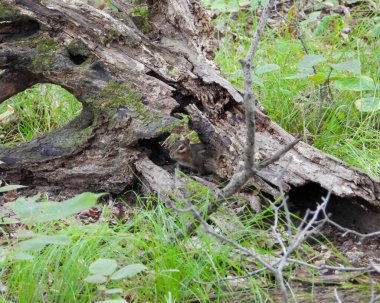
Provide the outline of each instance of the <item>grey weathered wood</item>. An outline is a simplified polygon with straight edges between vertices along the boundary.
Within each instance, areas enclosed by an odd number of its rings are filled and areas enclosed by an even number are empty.
[[[72,0],[33,1],[29,0],[1,0],[0,5],[6,8],[4,15],[0,17],[0,69],[7,70],[0,75],[0,102],[36,83],[46,82],[58,84],[73,93],[84,106],[83,114],[65,127],[15,147],[0,149],[2,179],[10,182],[33,186],[51,186],[60,190],[120,192],[139,181],[136,175],[148,173],[140,164],[150,144],[140,142],[158,142],[171,132],[179,132],[182,126],[173,114],[179,107],[186,110],[192,117],[192,127],[200,134],[200,138],[217,147],[221,153],[217,174],[222,178],[229,178],[242,160],[245,143],[245,128],[241,93],[221,77],[211,61],[212,53],[209,44],[213,36],[207,13],[202,10],[198,1],[179,0],[147,1],[149,19],[137,25],[129,14],[132,8],[128,1],[112,1],[123,11],[118,14],[105,10],[101,11],[80,1]],[[306,144],[301,142],[281,160],[267,168],[251,183],[265,193],[276,196],[277,190],[275,174],[290,163],[283,179],[284,189],[289,190],[309,184],[315,184],[350,202],[356,203],[380,213],[380,184],[364,173]],[[256,158],[268,156],[295,139],[256,108]],[[154,189],[160,181],[161,174],[157,173],[156,180],[145,177]],[[306,192],[305,199],[318,200],[320,197],[308,197]]]

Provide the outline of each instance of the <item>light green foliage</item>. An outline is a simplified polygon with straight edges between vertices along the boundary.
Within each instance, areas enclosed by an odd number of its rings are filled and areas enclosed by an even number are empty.
[[[258,5],[262,5],[267,3],[267,1],[253,0],[204,0],[202,1],[204,5],[209,7],[214,10],[219,10],[223,12],[231,12],[240,10],[242,7],[246,7],[252,5],[253,7],[257,7]]]
[[[368,96],[370,97],[365,97],[356,101],[355,104],[358,109],[359,110],[363,112],[369,112],[380,111],[380,98],[377,98],[373,96]]]
[[[2,193],[15,190],[23,188],[27,187],[26,186],[20,185],[4,185],[6,186],[1,186],[0,189],[0,193]]]
[[[129,14],[132,18],[135,24],[144,34],[148,34],[152,32],[153,28],[149,20],[149,11],[147,6],[139,6],[132,8]]]
[[[62,202],[52,202],[48,201],[42,202],[38,202],[39,196],[28,198],[22,197],[18,198],[15,202],[7,203],[4,211],[0,212],[0,225],[20,224],[21,223],[31,226],[36,223],[52,221],[63,219],[81,211],[91,208],[103,194],[84,193]],[[28,233],[18,233],[18,242],[13,245],[15,247],[4,250],[0,259],[4,259],[7,255],[14,260],[29,260],[33,259],[32,251],[41,251],[45,246],[53,244],[56,245],[62,245],[69,244],[72,239],[65,234],[47,235],[43,234],[39,234],[29,231]],[[15,190],[24,186],[7,186],[7,190]]]
[[[342,71],[346,71],[351,72],[355,74],[361,74],[361,64],[359,60],[353,59],[355,60],[346,61],[335,64],[331,63],[329,64],[333,69]]]
[[[19,143],[28,141],[37,136],[51,131],[56,128],[62,127],[77,116],[78,116],[82,108],[82,104],[78,101],[67,91],[55,85],[47,84],[39,84],[16,95],[4,102],[0,106],[0,117],[6,113],[6,117],[3,119],[0,118],[0,144],[5,145],[15,145]]]
[[[39,196],[29,198],[21,197],[14,202],[7,204],[7,207],[13,211],[23,224],[31,225],[36,223],[62,219],[72,215],[82,210],[85,210],[91,208],[103,194],[83,193],[63,202],[36,202],[39,200]]]
[[[344,22],[341,16],[339,15],[329,15],[331,16],[327,16],[323,17],[321,22],[316,28],[314,32],[315,37],[316,36],[325,36],[325,38],[332,38],[336,37],[336,35],[340,33],[343,28],[344,24]]]
[[[115,271],[117,267],[117,263],[115,260],[111,259],[98,259],[90,265],[89,270],[92,274],[97,275],[110,275]]]
[[[117,266],[117,262],[113,259],[105,259],[101,258],[92,263],[89,267],[89,270],[92,275],[86,277],[84,280],[86,282],[98,285],[98,289],[102,292],[107,296],[112,296],[107,300],[100,302],[114,302],[122,300],[121,302],[126,302],[120,296],[123,292],[123,288],[106,288],[106,283],[111,281],[120,280],[133,277],[138,274],[148,269],[142,264],[134,264],[128,265],[116,271]]]
[[[120,269],[111,275],[111,280],[117,280],[129,278],[133,277],[139,273],[146,270],[148,268],[147,267],[141,264],[131,264]]]
[[[214,281],[227,276],[246,275],[246,265],[253,269],[260,267],[254,260],[247,260],[236,253],[234,246],[220,242],[201,231],[197,237],[189,237],[184,230],[184,221],[189,215],[174,215],[160,200],[153,197],[136,196],[137,207],[117,224],[109,224],[110,220],[115,220],[112,213],[104,206],[101,221],[87,226],[71,218],[55,223],[36,223],[29,230],[17,235],[20,242],[16,245],[24,248],[11,255],[6,251],[0,251],[3,279],[7,284],[7,288],[3,295],[4,299],[22,303],[39,302],[42,291],[47,302],[60,302],[106,302],[112,300],[123,300],[128,297],[144,298],[144,302],[164,302],[169,298],[174,302],[183,302],[196,299],[201,302],[208,302],[210,289],[192,280]],[[231,238],[247,248],[253,249],[265,258],[270,258],[280,252],[281,248],[276,245],[275,239],[271,234],[270,222],[273,215],[272,211],[267,209],[258,214],[247,210],[244,214],[235,218],[240,221],[241,231],[228,234]],[[246,278],[246,287],[242,287],[241,292],[248,296],[252,302],[267,302],[269,296],[266,289],[273,286],[272,279],[264,273]],[[212,197],[208,189],[193,181],[189,182],[187,186],[188,199],[172,197],[178,206],[191,202],[198,207],[210,203]],[[300,259],[317,259],[321,257],[305,242],[293,257]],[[216,283],[211,285],[214,293],[219,297],[236,292],[222,283]],[[287,268],[285,275],[293,278],[293,268]],[[180,232],[184,233],[184,240],[174,236]],[[328,243],[324,245],[334,252]]]
[[[334,81],[335,86],[340,89],[344,90],[359,91],[366,91],[370,90],[374,91],[376,88],[376,86],[373,79],[369,77],[363,76],[359,77],[351,77],[338,79]]]
[[[194,131],[189,128],[190,116],[185,114],[180,113],[176,115],[182,119],[178,122],[178,127],[181,131],[178,133],[174,133],[170,134],[162,144],[164,146],[167,148],[171,149],[175,143],[179,141],[180,140],[188,139],[193,143],[200,143],[200,140],[198,134]]]
[[[308,15],[307,19],[299,23],[299,27],[310,55],[306,55],[299,40],[293,32],[289,32],[287,27],[269,27],[261,40],[254,61],[255,68],[253,76],[256,93],[273,120],[280,123],[282,127],[317,147],[340,158],[350,164],[358,167],[376,178],[380,180],[380,133],[378,129],[380,122],[379,99],[380,97],[378,59],[380,55],[380,47],[376,34],[378,23],[375,14],[364,18],[353,13],[348,21],[339,16],[321,17],[320,10]],[[252,28],[256,27],[257,19],[252,11],[247,9],[243,11],[235,11],[232,19],[229,11],[221,14],[214,22],[217,29],[224,29],[215,60],[225,75],[231,82],[239,87],[243,85],[241,66],[238,60],[242,58],[248,49],[252,33]],[[319,85],[325,85],[328,78],[333,100],[326,99]],[[352,29],[345,40],[341,35],[343,27],[349,25]],[[227,3],[221,0],[213,2],[205,1],[208,4]],[[356,18],[361,21],[356,23],[348,22]],[[315,76],[312,66],[316,67],[317,73]],[[270,71],[270,66],[279,66]],[[293,21],[290,14],[287,18]],[[330,89],[325,87],[325,93]]]

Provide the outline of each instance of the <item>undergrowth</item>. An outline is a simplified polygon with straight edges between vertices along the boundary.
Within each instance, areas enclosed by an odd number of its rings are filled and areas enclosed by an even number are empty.
[[[368,91],[341,90],[330,84],[333,100],[321,102],[319,95],[319,85],[307,78],[287,79],[287,77],[297,74],[297,66],[305,54],[300,41],[290,25],[279,22],[280,26],[275,26],[267,31],[260,43],[254,62],[257,69],[268,64],[275,64],[280,68],[273,71],[255,75],[256,83],[255,90],[268,113],[270,117],[288,131],[300,137],[305,141],[324,151],[333,155],[380,180],[380,110],[365,112],[359,110],[355,103],[358,99],[368,96]],[[317,35],[311,19],[298,24],[310,54],[322,55],[328,62],[335,63],[350,60],[358,60],[361,65],[361,76],[371,77],[378,86],[380,77],[378,65],[380,46],[378,38],[370,35],[376,21],[373,14],[365,17],[359,16],[360,6],[353,13],[350,19],[337,22]],[[256,25],[257,19],[253,11],[247,10],[238,12],[225,12],[214,20],[217,29],[221,29],[223,33],[219,33],[219,46],[215,60],[226,77],[235,85],[242,88],[243,80],[239,59],[243,58],[249,47],[252,29]],[[316,65],[317,73],[329,73],[329,67],[326,63]],[[341,38],[344,26],[350,26],[351,30],[346,39]],[[379,102],[380,93],[376,87],[372,95]],[[353,22],[356,18],[361,22]]]
[[[65,245],[48,245],[42,248],[27,252],[35,258],[31,260],[22,260],[12,259],[12,254],[2,261],[1,268],[3,288],[3,301],[26,303],[33,302],[92,302],[104,300],[101,290],[95,286],[84,281],[89,274],[89,265],[97,259],[102,258],[114,259],[122,266],[134,263],[141,263],[147,267],[147,271],[132,278],[121,281],[113,281],[109,287],[123,289],[123,296],[127,301],[140,302],[176,302],[195,301],[199,302],[222,301],[228,298],[245,298],[249,302],[268,302],[270,298],[269,290],[274,284],[271,276],[264,272],[246,279],[233,282],[217,281],[222,277],[235,277],[262,267],[254,261],[240,254],[229,244],[223,243],[208,235],[200,232],[198,236],[177,238],[178,231],[184,231],[183,218],[172,214],[161,201],[155,198],[137,196],[136,200],[138,205],[127,214],[128,219],[118,220],[107,207],[103,207],[102,215],[98,222],[86,225],[73,217],[54,222],[36,224],[29,229],[37,234],[70,236],[71,242]],[[242,245],[258,252],[265,258],[275,258],[280,249],[270,234],[270,221],[273,214],[268,208],[259,214],[247,212],[239,218],[245,229],[229,236]],[[324,258],[305,242],[295,254],[296,258],[317,259]],[[287,279],[292,282],[294,266],[286,271]],[[204,196],[197,198],[198,203],[207,203]]]

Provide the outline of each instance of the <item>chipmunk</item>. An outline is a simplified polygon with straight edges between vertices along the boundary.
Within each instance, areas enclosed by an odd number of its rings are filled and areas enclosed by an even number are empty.
[[[170,152],[170,157],[174,160],[178,162],[182,166],[187,167],[193,170],[198,172],[199,175],[209,174],[215,172],[216,168],[216,153],[209,145],[200,143],[201,144],[190,144],[190,140],[186,139],[179,142],[179,146]]]

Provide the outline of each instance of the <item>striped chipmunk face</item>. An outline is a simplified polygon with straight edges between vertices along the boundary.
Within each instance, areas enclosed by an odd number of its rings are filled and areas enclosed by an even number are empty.
[[[197,169],[197,163],[198,159],[197,158],[195,154],[194,156],[193,146],[195,145],[191,145],[189,140],[185,139],[184,141],[180,141],[178,147],[174,149],[174,151],[170,153],[170,157],[174,160],[178,162],[181,166],[187,167],[193,169]]]
[[[186,160],[191,160],[192,155],[191,154],[190,140],[186,139],[183,141],[178,142],[180,143],[178,147],[177,147],[172,151],[170,152],[170,156],[173,160],[177,161]]]

